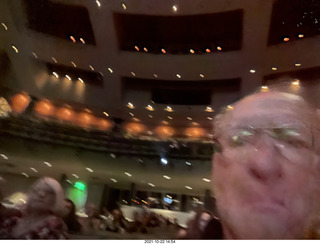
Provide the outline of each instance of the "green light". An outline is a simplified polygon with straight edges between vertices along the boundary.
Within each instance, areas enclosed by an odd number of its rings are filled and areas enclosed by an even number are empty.
[[[84,183],[80,182],[76,182],[74,186],[76,188],[80,190],[85,191],[86,187],[86,185]]]

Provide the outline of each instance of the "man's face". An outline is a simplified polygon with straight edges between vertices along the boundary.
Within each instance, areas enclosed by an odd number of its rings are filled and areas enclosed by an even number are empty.
[[[32,209],[36,211],[45,211],[52,210],[53,207],[55,203],[56,199],[55,193],[49,185],[43,181],[40,181],[39,183],[32,188],[30,193],[28,197],[28,206]]]
[[[311,124],[312,118],[303,105],[292,102],[293,97],[288,97],[282,93],[271,93],[257,94],[240,101],[222,122],[222,132],[218,139],[221,144],[222,152],[214,154],[213,163],[213,179],[214,191],[217,201],[217,205],[226,238],[247,239],[287,239],[303,237],[304,230],[315,204],[316,190],[319,186],[316,182],[319,177],[319,159],[313,147],[314,141]]]

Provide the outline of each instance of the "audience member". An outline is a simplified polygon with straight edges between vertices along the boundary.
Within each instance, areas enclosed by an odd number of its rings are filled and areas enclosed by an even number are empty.
[[[68,228],[68,231],[71,233],[80,233],[82,229],[82,227],[80,223],[78,221],[76,214],[75,215],[76,210],[75,203],[74,205],[73,201],[67,198],[65,198],[65,206],[66,212],[63,219]]]

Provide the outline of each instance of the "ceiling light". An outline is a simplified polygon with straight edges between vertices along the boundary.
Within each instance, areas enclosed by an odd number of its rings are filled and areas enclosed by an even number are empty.
[[[303,34],[299,34],[298,36],[299,38],[303,38],[305,36]]]
[[[169,112],[173,112],[173,109],[169,106],[168,105],[165,109],[165,111]]]
[[[277,70],[277,67],[272,67],[272,70],[275,71]]]
[[[170,179],[172,178],[166,175],[163,175],[164,178],[169,180]]]
[[[192,120],[192,118],[191,117],[187,117],[188,120]]]
[[[211,180],[206,178],[202,178],[203,181],[207,182],[211,182]]]
[[[211,117],[207,117],[208,120],[213,120],[213,118]]]
[[[217,46],[217,50],[221,51],[223,49],[219,46]]]
[[[196,52],[192,49],[190,49],[190,53],[194,54]]]
[[[50,163],[45,161],[44,164],[45,164],[49,167],[52,167],[52,163],[51,165]]]
[[[93,66],[89,65],[90,68],[93,72],[94,70]]]
[[[22,175],[26,176],[25,177],[29,178],[29,175],[23,172]]]
[[[116,155],[114,153],[110,153],[110,155],[112,158],[116,158]]]
[[[297,79],[291,82],[291,84],[295,86],[299,86],[300,85],[300,81]]]
[[[172,199],[172,196],[168,195],[165,196],[169,198]]]
[[[96,1],[96,3],[98,7],[101,7],[101,3],[97,0]]]
[[[133,104],[129,102],[127,105],[127,107],[131,108],[129,109],[134,109],[135,108]]]
[[[155,187],[155,185],[151,183],[148,183],[149,186],[154,187]]]
[[[8,30],[7,26],[3,23],[2,24],[2,25],[6,31]]]
[[[35,54],[37,53],[32,52],[33,56],[36,58],[37,58],[39,57]]]
[[[129,177],[133,176],[129,173],[127,172],[126,172],[123,173],[125,174]]]
[[[208,47],[206,50],[207,53],[210,53],[211,51]]]
[[[181,75],[177,74],[175,75],[179,78],[181,78]]]
[[[230,111],[234,109],[233,106],[229,105],[227,107],[228,112],[229,111]]]
[[[170,124],[166,121],[162,121],[163,124],[167,125]]]
[[[296,68],[297,67],[300,67],[301,65],[301,63],[295,63]]]
[[[71,175],[78,179],[80,177],[78,175],[74,174]]]
[[[77,79],[82,83],[84,83],[84,81],[80,78]]]
[[[118,181],[116,179],[112,178],[110,180],[116,183]]]
[[[126,10],[127,7],[126,6],[123,2],[121,5],[124,10]]]
[[[12,47],[17,54],[18,52],[18,50],[13,44]]]
[[[289,37],[285,37],[284,39],[283,37],[283,41],[287,42],[291,39]]]
[[[150,105],[149,105],[145,108],[150,111],[154,111],[154,108]]]
[[[213,109],[212,108],[208,106],[209,107],[206,107],[205,111],[208,112],[213,112]]]
[[[87,168],[85,169],[92,173],[93,172],[94,172],[91,168]]]
[[[3,159],[8,160],[8,157],[4,154],[0,154],[0,155]]]
[[[268,86],[261,86],[261,90],[260,88],[261,92],[267,92],[269,90]]]
[[[135,45],[135,48],[138,52],[140,50],[137,45],[136,47]]]
[[[134,118],[131,119],[136,122],[140,122],[140,120],[139,119],[134,117]]]
[[[191,124],[195,126],[198,126],[200,124],[196,122],[192,122]]]
[[[72,182],[71,181],[67,179],[66,182],[69,182],[67,183],[72,184]]]
[[[191,190],[193,189],[189,186],[186,186],[184,187],[190,190]]]
[[[138,161],[139,163],[143,163],[143,160],[139,158]]]
[[[178,9],[176,5],[173,5],[172,8],[174,12],[177,12]]]
[[[106,112],[103,112],[104,115],[108,117],[110,115]]]
[[[110,68],[108,68],[108,71],[111,73],[113,73],[113,70]]]
[[[144,48],[144,51],[147,52],[148,52],[148,50],[145,46]]]
[[[84,45],[85,43],[85,42],[83,38],[80,38],[80,40]]]
[[[167,118],[172,120],[173,118],[171,116],[167,116]]]
[[[134,114],[131,112],[128,113],[133,117],[134,117]]]
[[[55,72],[51,73],[57,78],[59,78],[58,74]]]
[[[186,165],[191,166],[191,163],[187,161],[186,162],[185,161]]]
[[[101,72],[98,73],[102,76],[103,76],[103,73]]]
[[[255,73],[257,71],[252,69],[251,68],[250,73]]]
[[[57,63],[57,60],[53,57],[51,57],[54,62]]]
[[[72,36],[70,36],[70,38],[75,44],[76,41],[74,37]]]
[[[162,53],[164,53],[165,55],[166,51],[165,49],[161,49]]]
[[[153,132],[151,131],[147,131],[148,136],[149,135],[153,135]]]
[[[153,116],[152,115],[148,115],[148,117],[153,118]]]
[[[163,158],[161,158],[161,162],[163,165],[167,165],[168,163],[167,159]]]
[[[135,76],[135,73],[133,72],[130,73],[134,76]]]
[[[78,67],[77,66],[72,60],[71,63],[74,67]]]
[[[37,173],[38,171],[34,168],[31,167],[30,169],[35,172]]]
[[[204,75],[202,74],[199,75],[201,76],[199,77],[204,78]]]
[[[153,74],[153,75],[156,79],[158,76],[157,74]]]
[[[71,80],[70,76],[66,75],[65,76],[70,82]]]

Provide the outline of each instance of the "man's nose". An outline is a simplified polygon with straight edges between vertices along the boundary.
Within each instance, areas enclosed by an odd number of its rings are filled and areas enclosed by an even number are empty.
[[[261,135],[257,142],[253,146],[253,151],[249,154],[250,156],[248,162],[248,173],[257,180],[265,182],[272,181],[282,178],[283,174],[283,164],[285,159],[279,151],[278,147],[275,146],[276,141],[272,138],[271,138],[266,135]]]

